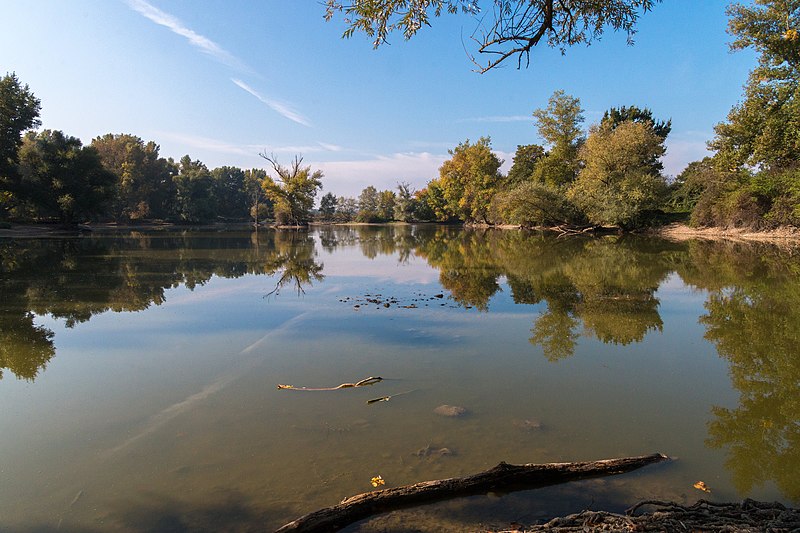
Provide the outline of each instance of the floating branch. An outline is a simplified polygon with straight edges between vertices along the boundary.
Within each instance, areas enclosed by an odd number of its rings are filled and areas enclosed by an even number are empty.
[[[420,504],[426,504],[451,498],[485,493],[491,491],[507,492],[537,488],[587,478],[626,473],[644,466],[668,460],[666,455],[658,453],[644,456],[610,459],[588,462],[533,464],[513,465],[502,462],[493,468],[470,476],[424,482],[360,494],[343,500],[340,504],[307,514],[281,527],[276,533],[295,532],[323,532],[336,531],[354,522],[376,514]]]
[[[278,389],[286,390],[309,391],[331,391],[335,390],[373,385],[383,380],[381,377],[369,377],[354,383],[343,383],[335,387],[318,388],[296,387],[291,385],[277,384]]]

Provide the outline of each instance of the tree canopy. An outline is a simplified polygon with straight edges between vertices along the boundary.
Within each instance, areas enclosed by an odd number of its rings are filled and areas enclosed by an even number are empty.
[[[429,26],[431,17],[461,13],[475,18],[476,27],[470,38],[476,46],[479,53],[488,58],[481,62],[472,55],[472,60],[480,72],[491,70],[510,58],[517,58],[517,67],[530,64],[530,51],[541,42],[565,52],[568,47],[578,44],[588,44],[600,39],[606,28],[627,33],[629,43],[633,42],[639,16],[650,9],[661,0],[475,0],[352,0],[348,3],[340,0],[325,0],[326,9],[325,16],[328,21],[337,13],[342,12],[347,26],[343,36],[350,37],[357,32],[362,32],[372,39],[375,48],[387,42],[389,34],[395,31],[401,32],[405,39],[410,39],[424,26]]]

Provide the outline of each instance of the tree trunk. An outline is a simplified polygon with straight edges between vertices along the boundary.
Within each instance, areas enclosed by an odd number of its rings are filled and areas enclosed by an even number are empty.
[[[652,455],[601,460],[589,462],[512,465],[502,462],[489,470],[465,477],[422,482],[415,484],[364,493],[343,500],[340,504],[310,513],[282,526],[276,533],[293,532],[321,532],[336,531],[354,522],[376,514],[416,505],[430,503],[451,498],[479,494],[499,490],[505,492],[543,487],[580,479],[625,473],[647,465],[667,460],[667,456],[657,453]]]

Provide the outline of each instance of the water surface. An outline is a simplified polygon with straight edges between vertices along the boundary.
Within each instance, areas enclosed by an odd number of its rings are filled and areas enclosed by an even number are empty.
[[[0,240],[0,531],[160,531],[269,530],[297,516],[371,488],[370,479],[380,474],[389,486],[474,473],[500,462],[574,461],[663,452],[679,460],[629,475],[501,496],[473,497],[390,515],[350,529],[367,531],[412,525],[433,530],[464,530],[483,524],[527,523],[589,507],[621,509],[640,499],[655,498],[687,503],[702,497],[723,501],[751,498],[800,503],[800,260],[796,251],[771,246],[704,242],[679,243],[632,237],[557,239],[535,233],[466,230],[437,226],[395,226],[258,232],[142,232],[50,239]],[[333,391],[278,390],[277,385],[331,387],[371,376],[386,378],[374,386]],[[444,417],[434,411],[441,404],[464,407],[463,417]],[[700,479],[714,490],[708,495],[691,487]]]

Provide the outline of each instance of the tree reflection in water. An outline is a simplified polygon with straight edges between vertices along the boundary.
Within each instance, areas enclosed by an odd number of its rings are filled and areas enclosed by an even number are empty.
[[[605,343],[624,345],[640,342],[648,333],[661,331],[663,325],[656,292],[670,274],[677,273],[686,284],[707,292],[704,315],[698,318],[721,357],[729,361],[731,380],[740,397],[737,408],[712,407],[713,420],[708,424],[707,446],[727,450],[727,467],[741,493],[772,480],[789,499],[800,500],[800,305],[800,255],[774,246],[702,242],[683,244],[623,236],[559,239],[532,232],[471,230],[445,226],[324,227],[313,233],[299,231],[267,231],[256,233],[148,233],[66,239],[0,240],[0,379],[4,368],[20,379],[33,381],[55,355],[53,331],[35,323],[36,315],[61,319],[71,328],[99,313],[141,310],[165,302],[167,289],[183,285],[191,289],[204,284],[214,276],[233,278],[248,274],[278,276],[273,294],[288,286],[301,294],[305,287],[324,279],[315,239],[328,254],[342,247],[360,249],[367,258],[394,254],[400,263],[419,256],[439,271],[440,281],[456,303],[486,312],[506,281],[513,302],[543,306],[531,329],[530,343],[540,347],[548,360],[555,361],[574,355],[581,333]]]

